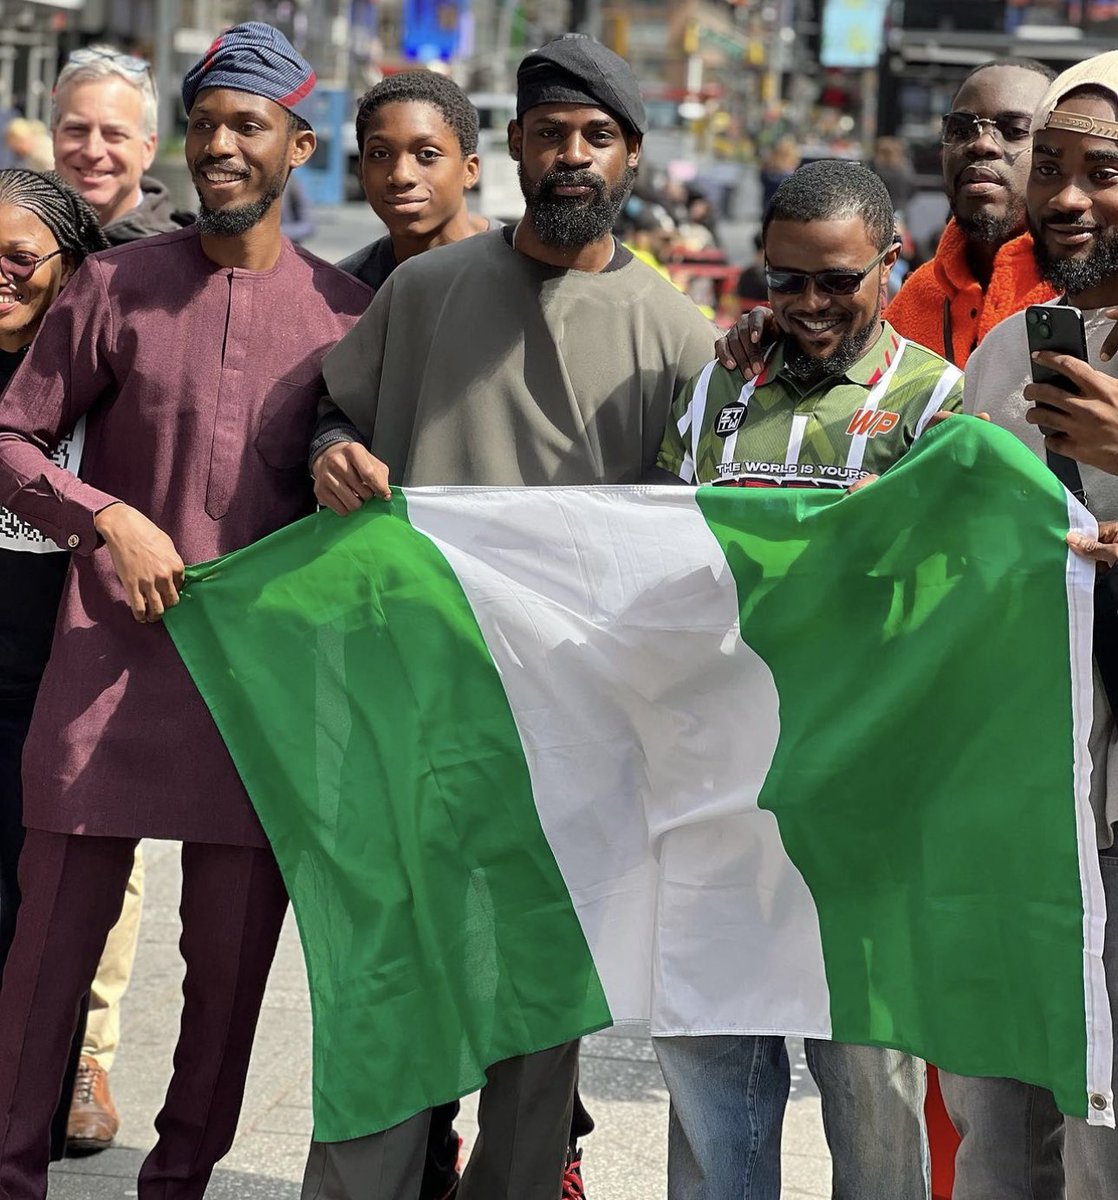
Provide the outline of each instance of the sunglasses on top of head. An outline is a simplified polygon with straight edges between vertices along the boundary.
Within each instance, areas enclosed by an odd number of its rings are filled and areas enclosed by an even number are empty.
[[[37,257],[29,252],[13,252],[0,256],[0,273],[11,282],[21,282],[30,279],[42,264],[56,256],[64,253],[63,249],[59,249],[53,252]]]
[[[111,63],[128,73],[139,76],[151,73],[151,64],[145,59],[108,47],[85,47],[74,50],[68,57],[67,65],[84,66],[95,65],[104,60]]]
[[[899,239],[895,239],[878,254],[865,268],[858,270],[834,268],[813,272],[805,272],[789,270],[774,270],[766,265],[765,272],[767,286],[770,291],[785,295],[800,295],[806,288],[809,281],[813,282],[820,292],[830,295],[852,295],[858,291],[865,279],[890,251],[900,244]]]

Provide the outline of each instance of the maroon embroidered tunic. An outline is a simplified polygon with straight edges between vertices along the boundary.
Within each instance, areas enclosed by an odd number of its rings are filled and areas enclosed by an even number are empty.
[[[56,832],[256,845],[266,842],[216,727],[161,624],[135,623],[93,519],[97,511],[117,499],[136,507],[170,535],[185,563],[204,561],[246,545],[311,511],[314,502],[305,461],[322,387],[320,361],[367,307],[371,294],[363,284],[286,241],[276,267],[259,272],[219,267],[205,256],[194,227],[122,246],[87,260],[52,306],[25,361],[0,399],[0,503],[75,553],[24,756],[25,824]],[[50,463],[44,452],[88,413],[80,479]]]

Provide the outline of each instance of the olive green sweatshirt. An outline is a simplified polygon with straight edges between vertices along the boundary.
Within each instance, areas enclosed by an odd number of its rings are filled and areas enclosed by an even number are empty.
[[[392,482],[401,485],[580,485],[635,482],[654,465],[672,400],[712,356],[717,332],[687,297],[618,244],[610,267],[598,273],[556,269],[512,249],[511,230],[496,230],[415,256],[394,271],[361,319],[326,358],[323,369],[333,403],[356,426],[374,454],[389,465]],[[328,403],[319,422],[316,450],[331,440],[322,436],[339,417]]]

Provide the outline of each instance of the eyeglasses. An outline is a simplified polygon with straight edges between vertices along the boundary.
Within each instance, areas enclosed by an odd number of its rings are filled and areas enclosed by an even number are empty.
[[[866,277],[900,241],[894,240],[873,259],[865,268],[859,271],[836,268],[812,272],[804,272],[788,270],[773,270],[766,265],[765,272],[767,286],[770,291],[786,295],[799,295],[805,290],[809,282],[813,282],[820,291],[829,295],[851,295],[858,291]]]
[[[85,47],[74,51],[68,56],[67,65],[85,66],[104,61],[111,62],[126,72],[137,75],[151,74],[151,65],[147,60],[111,48]]]
[[[941,141],[943,145],[963,145],[972,142],[988,129],[1004,149],[1012,145],[1019,145],[1030,137],[1030,119],[1017,114],[1003,114],[993,118],[982,118],[967,112],[950,112],[942,118]]]
[[[61,248],[43,256],[36,257],[28,252],[14,252],[4,255],[0,255],[0,273],[11,283],[26,281],[31,278],[42,264],[65,251]]]

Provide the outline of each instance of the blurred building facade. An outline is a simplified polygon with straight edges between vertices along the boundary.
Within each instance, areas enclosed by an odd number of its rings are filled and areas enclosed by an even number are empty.
[[[961,81],[975,65],[1001,56],[1036,58],[1059,70],[1090,56],[1113,49],[1118,31],[1118,0],[931,0],[893,0],[886,46],[880,65],[880,97],[878,119],[880,133],[901,135],[913,149],[919,171],[927,176],[939,174],[939,123]]]
[[[390,72],[421,64],[449,72],[471,92],[501,97],[513,90],[516,63],[532,47],[571,28],[594,33],[632,63],[644,91],[654,130],[690,130],[699,153],[740,157],[785,134],[810,143],[822,126],[821,148],[867,141],[873,133],[898,134],[933,155],[939,119],[964,73],[979,62],[1005,53],[1039,57],[1057,67],[1111,47],[1118,32],[1118,0],[492,0],[0,0],[0,107],[46,120],[54,77],[69,50],[92,41],[108,41],[153,59],[164,96],[160,130],[166,140],[176,129],[178,80],[221,29],[242,19],[263,19],[279,25],[315,66],[324,87],[352,97]],[[845,10],[857,39],[873,49],[870,60],[859,65],[827,65],[827,35]]]

